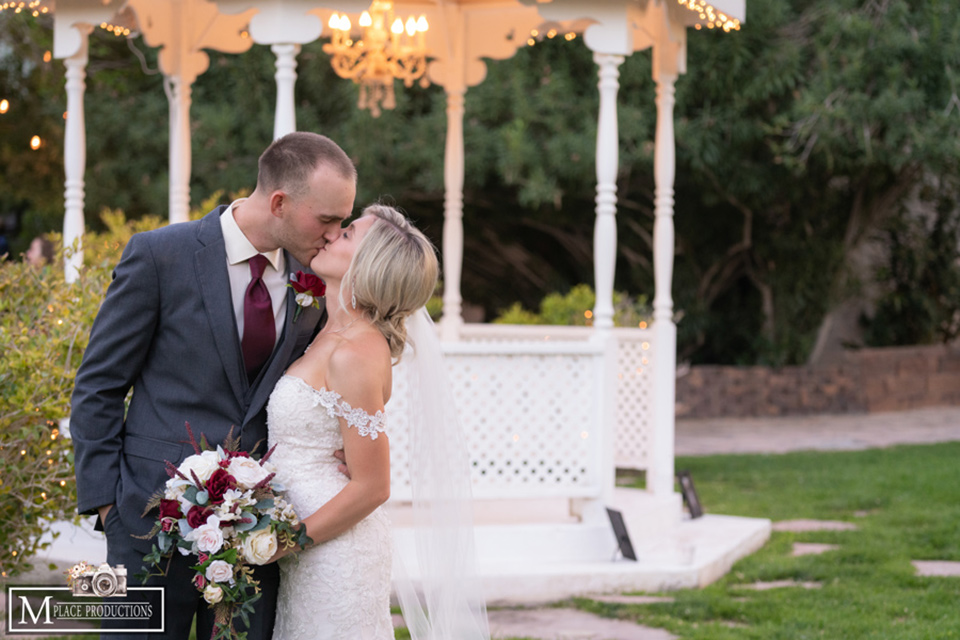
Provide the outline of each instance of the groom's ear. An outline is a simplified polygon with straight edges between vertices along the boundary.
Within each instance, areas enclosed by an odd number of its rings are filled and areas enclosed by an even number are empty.
[[[284,209],[289,200],[288,196],[283,190],[274,190],[269,197],[269,205],[271,214],[276,217],[281,218],[283,217]]]

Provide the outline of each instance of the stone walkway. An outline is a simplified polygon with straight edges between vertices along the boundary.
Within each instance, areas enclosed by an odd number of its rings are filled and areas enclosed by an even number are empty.
[[[886,447],[901,444],[925,444],[950,441],[960,441],[960,407],[943,407],[889,413],[769,418],[734,418],[678,420],[676,427],[676,455],[681,456],[699,456],[719,454],[758,453],[782,453],[801,450],[857,450]]]

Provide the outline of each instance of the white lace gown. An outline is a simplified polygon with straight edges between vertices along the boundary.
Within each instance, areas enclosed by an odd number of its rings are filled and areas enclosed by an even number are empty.
[[[394,640],[390,609],[392,538],[389,521],[382,509],[378,509],[342,535],[299,554],[288,556],[280,561],[281,576],[273,640]],[[338,417],[344,417],[350,427],[374,439],[385,429],[382,411],[372,416],[360,409],[352,409],[336,391],[314,388],[298,378],[285,374],[278,383],[268,403],[269,446],[278,445],[270,460],[278,467],[277,478],[285,488],[286,495],[300,517],[309,516],[343,489],[349,480],[336,469],[339,463],[332,454],[343,446]]]

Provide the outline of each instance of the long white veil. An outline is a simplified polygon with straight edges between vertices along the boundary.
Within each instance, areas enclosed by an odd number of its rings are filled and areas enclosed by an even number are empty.
[[[485,604],[477,574],[472,512],[469,456],[448,380],[440,344],[433,322],[424,308],[408,317],[406,323],[410,348],[404,354],[408,376],[407,416],[409,420],[409,463],[417,569],[415,586],[395,547],[394,584],[403,615],[413,640],[489,640],[490,635]]]

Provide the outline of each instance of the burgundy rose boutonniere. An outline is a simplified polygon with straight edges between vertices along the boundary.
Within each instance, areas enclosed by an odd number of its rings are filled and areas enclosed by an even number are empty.
[[[303,308],[313,306],[319,309],[320,305],[318,298],[324,297],[326,287],[324,282],[318,276],[311,274],[307,274],[302,271],[298,271],[295,275],[291,274],[291,281],[287,286],[293,289],[296,293],[296,297],[297,307],[294,316],[294,322],[296,322]]]

